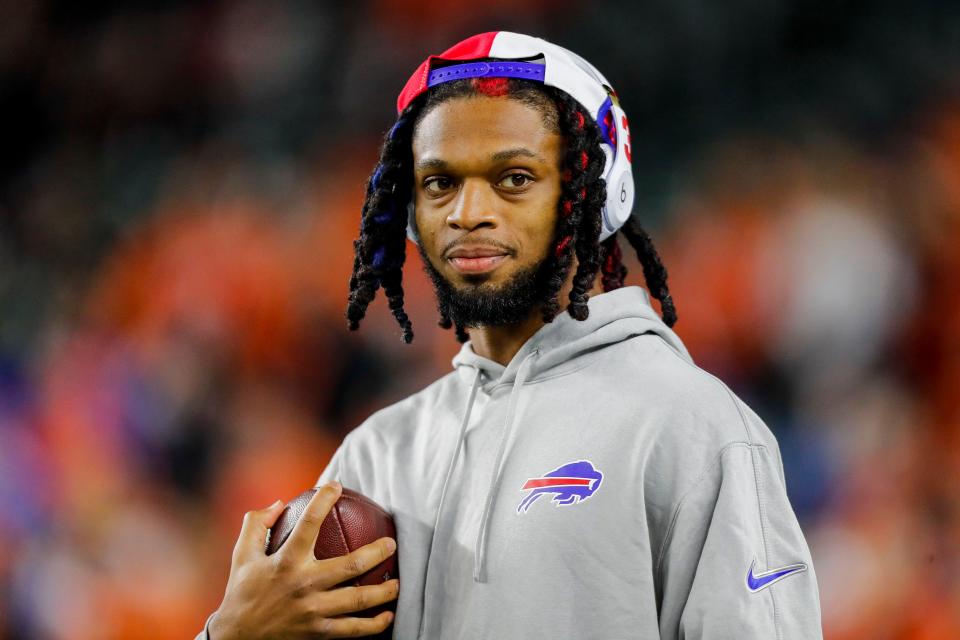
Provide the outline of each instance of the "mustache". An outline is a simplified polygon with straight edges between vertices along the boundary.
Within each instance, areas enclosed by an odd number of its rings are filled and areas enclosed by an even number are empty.
[[[441,257],[445,258],[456,248],[463,245],[482,245],[494,247],[504,252],[511,257],[516,257],[516,249],[506,243],[493,239],[476,238],[468,236],[464,236],[453,241],[446,246],[441,253]]]

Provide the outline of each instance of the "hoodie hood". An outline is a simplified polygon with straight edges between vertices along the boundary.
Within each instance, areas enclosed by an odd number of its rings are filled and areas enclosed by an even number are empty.
[[[583,321],[576,320],[564,311],[530,337],[507,366],[476,354],[470,341],[463,344],[460,351],[451,362],[464,382],[472,383],[476,374],[480,373],[482,390],[488,393],[496,386],[514,383],[524,361],[535,351],[537,355],[526,378],[530,381],[547,374],[585,353],[646,333],[656,333],[681,357],[691,363],[692,359],[679,337],[665,324],[651,305],[649,294],[643,287],[629,286],[591,297],[588,301],[589,317]]]
[[[475,546],[474,581],[486,582],[486,544],[491,510],[499,490],[504,466],[512,441],[518,396],[525,383],[546,376],[560,375],[566,367],[572,369],[577,365],[569,364],[583,354],[647,333],[656,333],[681,357],[691,363],[692,359],[681,341],[652,308],[648,292],[641,287],[631,286],[594,296],[588,300],[589,317],[581,322],[563,312],[532,335],[506,366],[476,354],[473,350],[471,341],[466,342],[452,362],[458,374],[471,388],[462,414],[458,442],[448,466],[437,513],[437,525],[440,520],[448,486],[458,459],[478,390],[488,394],[501,385],[512,385],[511,393]]]

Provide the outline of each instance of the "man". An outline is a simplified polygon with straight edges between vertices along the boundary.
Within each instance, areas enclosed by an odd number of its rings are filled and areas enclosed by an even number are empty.
[[[777,442],[760,418],[717,379],[698,368],[670,327],[677,320],[662,264],[648,236],[631,214],[632,192],[628,122],[610,85],[593,67],[567,50],[529,36],[500,32],[477,35],[426,61],[408,82],[398,101],[399,119],[387,137],[364,204],[347,316],[354,330],[381,286],[408,343],[414,335],[403,307],[401,273],[408,235],[415,242],[437,291],[441,325],[455,330],[463,345],[451,372],[425,389],[378,412],[349,434],[321,477],[319,490],[276,561],[262,555],[263,540],[281,505],[248,514],[238,544],[224,602],[209,624],[211,638],[302,637],[338,637],[380,632],[392,621],[389,613],[368,621],[349,615],[396,595],[397,584],[339,590],[330,587],[373,566],[393,548],[385,539],[343,558],[319,562],[309,553],[319,523],[339,495],[335,479],[383,504],[396,518],[401,580],[394,630],[395,638],[820,638],[818,590],[807,546],[788,500]],[[618,233],[637,250],[650,291],[660,302],[663,320],[654,312],[645,289],[624,286]]]

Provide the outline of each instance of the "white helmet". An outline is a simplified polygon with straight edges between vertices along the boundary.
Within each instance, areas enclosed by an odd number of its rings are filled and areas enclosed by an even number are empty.
[[[607,198],[602,214],[601,242],[612,235],[629,219],[633,204],[634,193],[628,120],[617,99],[617,95],[603,75],[584,59],[565,49],[542,39],[522,34],[501,31],[478,34],[460,42],[439,55],[428,57],[411,76],[398,98],[397,109],[399,114],[417,97],[432,87],[445,82],[473,77],[503,77],[527,79],[560,89],[578,101],[594,119],[601,130],[606,161],[602,175],[607,187]],[[417,243],[413,203],[408,208],[407,236]]]

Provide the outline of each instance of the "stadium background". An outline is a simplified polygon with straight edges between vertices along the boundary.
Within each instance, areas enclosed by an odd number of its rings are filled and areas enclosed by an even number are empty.
[[[406,347],[380,298],[357,335],[346,332],[343,314],[363,186],[404,79],[425,56],[479,30],[506,29],[539,34],[582,54],[612,79],[631,119],[638,207],[663,254],[680,319],[676,329],[700,365],[724,379],[765,418],[781,443],[791,498],[813,550],[827,639],[943,639],[960,637],[960,175],[960,6],[937,2],[826,2],[667,0],[655,3],[429,0],[344,2],[274,1],[61,3],[0,0],[0,639],[191,638],[221,598],[242,513],[294,495],[314,481],[342,436],[373,411],[445,374],[457,346],[451,334],[437,329],[431,289],[413,255],[405,277],[416,342]],[[630,282],[642,283],[632,259]]]

